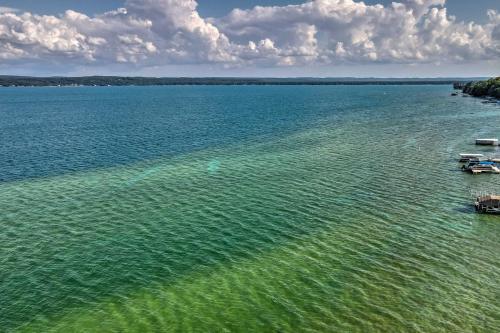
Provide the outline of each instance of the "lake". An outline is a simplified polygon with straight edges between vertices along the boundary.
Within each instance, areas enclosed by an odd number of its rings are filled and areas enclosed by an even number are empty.
[[[450,96],[451,86],[360,86],[217,86],[1,88],[0,96],[0,331],[11,332],[478,332],[498,332],[500,307],[500,217],[476,214],[472,204],[477,193],[500,192],[500,175],[472,175],[459,171],[458,153],[496,153],[499,147],[475,147],[475,137],[499,137],[500,108],[477,99]]]

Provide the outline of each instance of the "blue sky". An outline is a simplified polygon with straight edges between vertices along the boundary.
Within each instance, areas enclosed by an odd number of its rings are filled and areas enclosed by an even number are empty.
[[[193,0],[131,0],[128,4],[119,0],[96,1],[92,0],[1,0],[0,5],[0,29],[9,32],[0,39],[0,73],[31,75],[71,75],[104,74],[180,76],[388,76],[392,77],[445,76],[481,76],[500,75],[500,0],[456,0],[400,0],[402,7],[392,7],[392,1],[380,0],[351,1],[317,0],[308,5],[296,0],[198,0],[196,9]],[[117,13],[107,17],[103,23],[93,18],[121,7],[127,7],[127,13]],[[22,16],[23,12],[54,16],[54,20],[32,16]],[[249,9],[245,12],[228,15],[234,8]],[[283,7],[290,4],[301,5],[291,10]],[[138,18],[147,25],[138,24],[133,18]],[[256,5],[263,6],[263,10],[252,10]],[[65,10],[73,10],[74,14],[64,15]],[[86,14],[87,18],[78,17],[77,13]],[[375,7],[379,2],[384,8]]]

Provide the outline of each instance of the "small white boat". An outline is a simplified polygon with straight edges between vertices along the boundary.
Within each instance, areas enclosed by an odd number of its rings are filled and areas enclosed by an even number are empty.
[[[496,138],[487,138],[485,139],[476,139],[475,142],[478,145],[498,145],[499,140]]]
[[[466,162],[470,160],[478,160],[484,157],[484,155],[482,154],[472,154],[462,153],[461,152],[459,161],[462,162]]]
[[[488,158],[488,161],[496,163],[500,163],[500,157],[496,156],[491,156],[493,157]]]

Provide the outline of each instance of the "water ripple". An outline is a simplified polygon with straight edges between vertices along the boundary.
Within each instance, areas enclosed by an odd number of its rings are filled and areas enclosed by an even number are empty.
[[[352,108],[352,115],[326,117],[321,124],[271,139],[206,149],[179,156],[145,160],[137,164],[77,172],[51,177],[7,182],[0,185],[1,226],[0,245],[0,319],[1,330],[27,332],[198,332],[241,331],[268,332],[497,332],[500,306],[497,293],[500,270],[498,237],[500,226],[495,217],[477,215],[468,210],[470,192],[486,185],[500,187],[500,178],[451,172],[450,159],[467,146],[475,131],[457,113],[469,111],[450,107],[451,100],[440,96],[431,102],[442,108],[411,104],[398,94],[398,109],[384,104],[376,108]],[[480,130],[486,133],[495,129],[494,120]],[[483,116],[498,120],[496,113],[488,112]]]

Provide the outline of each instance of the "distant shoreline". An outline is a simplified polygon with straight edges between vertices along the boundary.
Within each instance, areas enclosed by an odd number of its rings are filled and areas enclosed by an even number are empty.
[[[165,77],[161,78],[147,77],[96,76],[74,77],[40,77],[18,76],[0,76],[0,87],[50,87],[93,86],[152,86],[175,85],[430,85],[450,85],[459,82],[468,82],[474,79],[469,78],[249,78],[227,77],[208,77],[204,78],[178,77]]]

